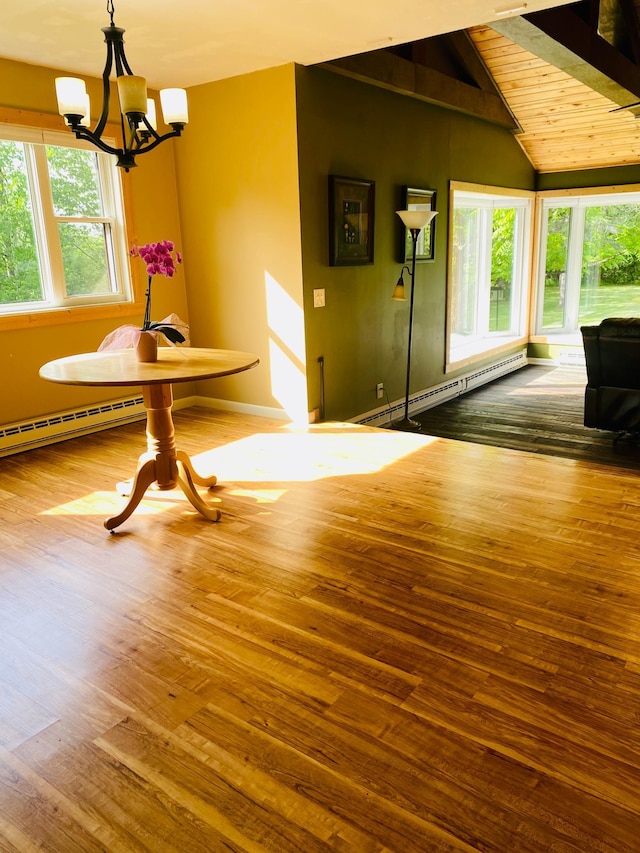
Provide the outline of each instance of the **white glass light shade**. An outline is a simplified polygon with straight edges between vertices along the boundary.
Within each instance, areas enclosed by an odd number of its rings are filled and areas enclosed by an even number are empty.
[[[85,109],[83,117],[80,123],[82,127],[90,127],[90,98],[88,92],[85,95]]]
[[[153,129],[157,131],[157,122],[156,107],[155,102],[152,98],[147,98],[146,119]]]
[[[67,77],[59,77],[55,79],[56,92],[58,103],[58,107],[60,115],[79,115],[84,116],[87,104],[87,96],[85,83],[81,78]]]
[[[160,91],[160,95],[163,117],[166,124],[188,124],[188,111],[186,90],[178,88],[169,88]]]
[[[80,123],[81,127],[90,128],[90,99],[88,93],[85,93],[85,100],[84,111]],[[70,123],[67,117],[65,115],[64,120],[66,125],[70,127]]]
[[[411,229],[421,229],[431,222],[433,218],[437,215],[437,211],[415,210],[405,210],[401,211],[396,211],[397,215],[401,218],[406,228]]]
[[[145,114],[147,109],[146,78],[135,75],[122,75],[117,78],[117,82],[121,111],[125,115],[133,113]]]

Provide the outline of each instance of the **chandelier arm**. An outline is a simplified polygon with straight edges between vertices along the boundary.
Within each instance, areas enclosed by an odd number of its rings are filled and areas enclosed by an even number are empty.
[[[110,76],[113,65],[113,59],[114,55],[112,42],[107,36],[107,30],[112,28],[104,28],[105,38],[105,42],[107,45],[107,56],[102,77],[103,81],[103,103],[101,115],[93,132],[98,138],[101,136],[107,123],[110,103]]]
[[[85,128],[83,128],[79,127],[72,128],[77,139],[81,139],[90,142],[101,150],[106,153],[115,155],[117,156],[124,152],[122,150],[109,145],[102,140],[95,132]]]
[[[117,28],[113,28],[119,30],[118,38],[114,40],[114,50],[117,76],[124,76],[125,74],[133,75],[133,72],[127,60],[124,50],[124,41],[123,36],[124,30],[120,30]]]
[[[182,132],[182,126],[175,126],[173,130],[162,135],[157,135],[157,138],[152,142],[148,143],[141,143],[139,147],[131,150],[137,155],[146,153],[152,150],[165,140],[175,137],[179,137]]]
[[[141,123],[143,127],[138,126],[138,131],[140,135],[140,144],[147,142],[152,137],[155,139],[159,139],[160,137],[155,128],[149,122],[146,115],[143,115]]]

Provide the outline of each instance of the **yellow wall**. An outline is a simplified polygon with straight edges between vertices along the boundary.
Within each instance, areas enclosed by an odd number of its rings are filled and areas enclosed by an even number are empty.
[[[136,305],[125,309],[119,317],[86,320],[64,324],[5,329],[0,324],[0,363],[2,367],[3,391],[0,407],[0,424],[6,424],[101,401],[140,393],[138,389],[113,389],[85,389],[52,384],[38,379],[38,368],[48,360],[76,353],[95,350],[106,335],[120,324],[142,322],[142,306]],[[181,247],[174,158],[174,141],[169,141],[139,160],[139,166],[123,178],[131,184],[132,214],[128,223],[132,239],[140,243],[171,238]],[[53,80],[60,72],[0,58],[0,106],[58,115]],[[173,311],[188,321],[188,317],[184,279],[188,273],[189,257],[174,279],[154,281],[153,311],[154,319],[160,319]],[[100,98],[101,81],[87,79],[95,114]],[[181,386],[177,394],[193,393],[193,388]]]
[[[306,416],[307,406],[302,298],[302,273],[294,65],[289,65],[191,88],[188,92],[190,123],[175,149],[187,284],[193,344],[254,352],[260,356],[261,366],[245,374],[198,384],[198,394],[262,407],[284,408],[291,417]]]

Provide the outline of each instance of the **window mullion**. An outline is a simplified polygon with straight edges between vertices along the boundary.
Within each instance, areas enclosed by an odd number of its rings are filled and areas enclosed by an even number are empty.
[[[24,160],[28,189],[30,195],[36,251],[42,285],[42,294],[45,302],[51,305],[53,298],[51,268],[49,261],[49,244],[47,232],[44,221],[39,174],[37,163],[37,146],[27,143],[23,143],[25,157]]]
[[[530,330],[529,315],[531,299],[531,289],[533,285],[531,279],[533,254],[534,250],[532,236],[532,229],[533,213],[531,205],[523,208],[519,217],[519,246],[520,244],[518,274],[519,288],[518,292],[520,305],[519,310],[514,306],[515,313],[514,318],[514,328]]]
[[[56,217],[54,211],[45,146],[40,144],[28,146],[32,154],[32,160],[34,176],[39,191],[36,203],[40,221],[39,226],[36,230],[40,232],[39,243],[40,259],[43,270],[43,277],[49,300],[53,305],[58,306],[64,304],[65,296],[65,288],[64,271]]]
[[[492,247],[492,208],[483,207],[481,211],[481,255],[479,267],[476,332],[479,337],[489,334],[490,301],[491,297],[491,269]]]
[[[584,241],[586,208],[582,205],[572,205],[569,236],[569,244],[567,264],[567,278],[565,296],[564,331],[568,331],[577,328],[579,315],[581,280],[583,245]]]
[[[526,304],[527,300],[523,298],[525,261],[527,245],[525,239],[524,223],[526,216],[524,208],[519,207],[515,209],[513,232],[513,254],[511,272],[509,334],[514,328],[519,328],[524,324],[526,316]]]
[[[130,276],[126,261],[129,255],[126,234],[126,224],[124,216],[124,205],[122,196],[121,175],[121,170],[108,169],[108,154],[98,154],[99,165],[98,169],[103,206],[103,211],[108,214],[109,219],[110,239],[108,243],[108,257],[112,272],[113,278],[122,294],[131,299],[133,295],[133,290],[130,280]],[[116,217],[115,212],[118,209],[122,211],[121,217]]]
[[[550,207],[546,202],[542,202],[539,207],[538,219],[539,225],[539,230],[537,266],[537,274],[535,298],[535,309],[534,328],[536,334],[541,334],[544,327],[544,302],[547,258],[549,226],[549,213]]]

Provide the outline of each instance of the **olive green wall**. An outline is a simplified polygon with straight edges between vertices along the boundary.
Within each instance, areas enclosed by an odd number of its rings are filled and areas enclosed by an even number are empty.
[[[572,344],[562,344],[535,342],[529,343],[527,347],[527,358],[534,360],[550,360],[554,361],[570,353],[583,352],[583,347],[580,339],[580,343]]]
[[[640,164],[631,166],[586,170],[580,170],[571,172],[543,173],[537,175],[536,191],[571,189],[619,185],[640,183]]]
[[[436,262],[419,264],[416,273],[411,391],[417,391],[444,382],[448,205],[448,181],[454,180],[534,190],[535,172],[511,133],[494,125],[350,79],[324,69],[299,67],[296,74],[305,324],[310,410],[321,405],[319,357],[324,357],[326,419],[350,419],[380,406],[374,386],[383,381],[392,402],[405,396],[408,304],[390,300],[401,267],[397,260],[398,210],[403,185],[436,189]],[[328,177],[330,173],[376,181],[374,265],[353,267],[331,267],[328,263]],[[326,308],[313,308],[314,288],[325,288]]]

